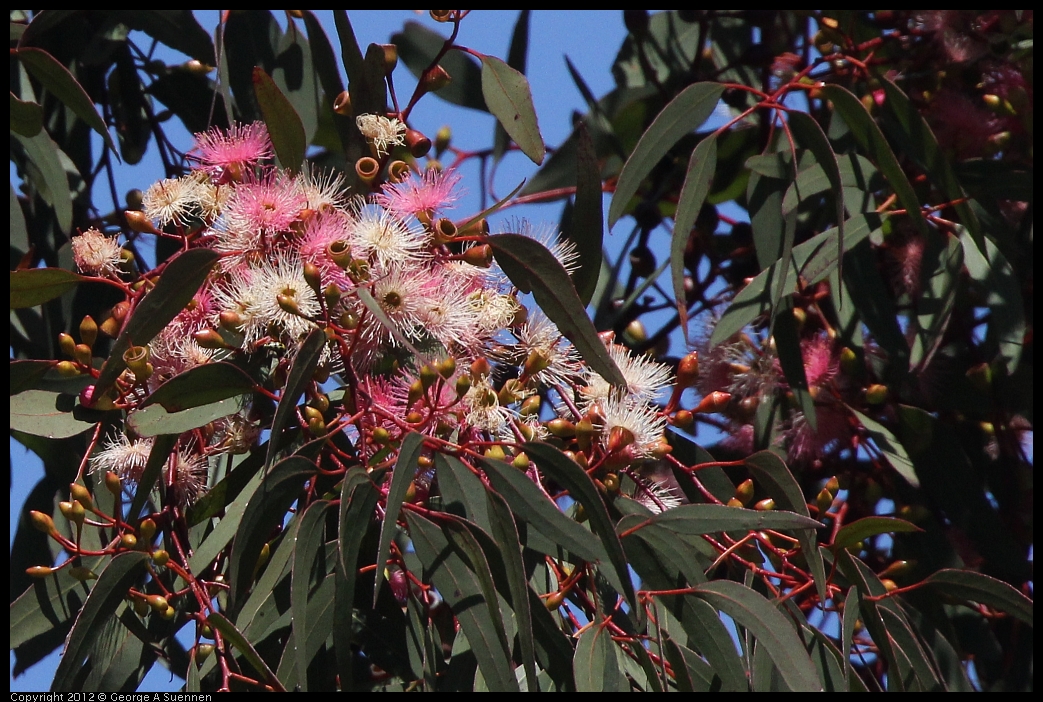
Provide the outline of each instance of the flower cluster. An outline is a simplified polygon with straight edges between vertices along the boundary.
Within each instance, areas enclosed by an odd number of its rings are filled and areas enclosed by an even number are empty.
[[[265,368],[272,378],[282,378],[309,334],[322,329],[326,340],[316,372],[318,380],[336,373],[350,401],[332,407],[318,382],[307,391],[313,402],[301,420],[316,437],[343,430],[364,461],[413,432],[461,446],[498,447],[490,456],[519,457],[525,439],[555,437],[585,466],[601,461],[607,470],[631,474],[635,496],[657,511],[678,502],[670,490],[647,478],[648,463],[670,451],[664,437],[667,414],[655,401],[673,379],[669,368],[607,341],[607,350],[627,381],[626,387],[615,387],[590,369],[548,316],[525,309],[508,277],[493,262],[484,219],[461,231],[445,214],[455,201],[458,176],[451,170],[414,171],[401,162],[390,163],[387,180],[368,196],[347,196],[342,179],[306,168],[294,174],[269,164],[272,148],[263,123],[200,134],[193,154],[197,167],[183,177],[156,182],[143,196],[142,209],[156,231],[183,238],[186,247],[205,246],[220,254],[220,261],[189,305],[147,345],[147,365],[131,366],[121,380],[125,406],[132,408],[166,381],[194,367],[227,359]],[[200,430],[182,436],[166,473],[171,496],[188,503],[205,490],[207,461],[212,456],[248,450],[256,441],[265,417],[250,405]],[[151,443],[118,433],[92,458],[92,465],[132,483],[139,481]],[[547,246],[567,271],[575,268],[576,250],[553,232],[516,220],[508,229]],[[400,122],[366,114],[357,123],[380,155],[401,142]],[[115,253],[83,257],[82,270],[102,275]],[[80,248],[107,243],[92,232],[81,236]]]

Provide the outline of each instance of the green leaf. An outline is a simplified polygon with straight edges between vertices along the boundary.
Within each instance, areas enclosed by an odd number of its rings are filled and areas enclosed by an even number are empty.
[[[616,647],[607,628],[595,622],[581,634],[577,643],[573,666],[577,692],[618,692],[630,689],[616,658]]]
[[[690,85],[673,99],[656,117],[644,133],[622,169],[609,209],[608,224],[610,230],[625,211],[631,199],[637,192],[640,185],[660,160],[683,136],[698,128],[713,112],[724,89],[721,84],[704,82]]]
[[[25,101],[21,100],[12,92],[10,96],[10,129],[27,138],[35,137],[42,130],[43,110],[41,106],[33,100]]]
[[[9,387],[10,395],[14,395],[29,389],[36,389],[37,384],[47,372],[54,368],[54,361],[32,360],[11,360],[9,364]]]
[[[294,417],[298,401],[305,390],[313,380],[313,375],[327,340],[322,329],[314,328],[305,338],[291,365],[272,424],[265,466],[271,466],[280,449],[283,431]]]
[[[769,529],[818,529],[823,527],[821,523],[807,516],[785,511],[762,511],[728,507],[724,505],[705,503],[682,505],[653,516],[648,523],[660,526],[678,534],[699,535],[735,530],[742,531]]]
[[[761,595],[743,585],[731,581],[719,580],[697,586],[695,590],[698,596],[727,614],[753,634],[774,663],[786,684],[794,691],[820,691],[822,687],[814,667],[792,625],[779,610]]]
[[[61,158],[62,153],[58,146],[50,137],[45,130],[41,130],[35,137],[27,138],[17,133],[12,133],[12,137],[21,144],[29,161],[27,171],[28,178],[44,201],[50,205],[54,210],[58,225],[62,232],[69,232],[72,227],[72,194],[70,190],[69,179]]]
[[[309,593],[315,576],[314,569],[316,557],[324,543],[326,512],[334,504],[324,499],[308,505],[300,519],[300,525],[294,537],[293,562],[291,580],[291,621],[295,644],[295,662],[297,669],[297,680],[301,691],[307,691],[307,672],[309,661],[306,644],[310,630],[308,618]],[[316,624],[312,623],[312,628],[317,628]]]
[[[387,560],[390,553],[390,545],[398,530],[397,521],[407,492],[416,475],[419,459],[424,448],[424,436],[411,431],[403,438],[397,461],[393,470],[387,496],[384,520],[381,529],[376,561],[378,573],[374,583],[373,604],[375,608]]]
[[[1034,603],[1019,590],[1004,582],[981,573],[958,569],[943,569],[934,573],[924,580],[923,584],[929,585],[947,595],[983,604],[1008,614],[1031,627],[1034,625],[1033,621]]]
[[[625,596],[631,608],[631,614],[640,625],[644,618],[644,610],[638,601],[629,575],[626,557],[599,491],[593,481],[581,467],[552,445],[541,442],[527,442],[524,447],[525,452],[536,464],[539,469],[569,491],[571,497],[582,504],[588,516],[592,529],[601,541],[616,573],[603,573],[615,589]]]
[[[135,307],[113,347],[108,358],[102,368],[95,386],[95,397],[107,391],[126,367],[123,355],[132,345],[143,346],[153,339],[179,313],[188,305],[219,259],[219,254],[213,250],[199,248],[186,251],[167,263],[160,278],[153,289],[147,293]]]
[[[528,82],[524,75],[496,57],[482,55],[481,81],[483,97],[489,109],[507,133],[518,145],[522,152],[538,165],[542,164],[545,156],[546,148],[540,132]]]
[[[144,407],[156,404],[162,405],[168,412],[177,412],[234,397],[250,392],[256,387],[255,381],[241,369],[231,363],[219,361],[191,368],[166,381],[150,394],[140,406]]]
[[[837,532],[832,545],[833,550],[844,549],[860,543],[867,538],[881,534],[892,533],[922,531],[919,527],[905,520],[890,517],[878,516],[865,517],[845,525]]]
[[[791,510],[802,516],[810,517],[806,501],[799,484],[781,458],[770,450],[765,450],[748,457],[745,462],[766,493],[770,495],[780,507]],[[803,553],[808,562],[820,600],[824,603],[828,598],[824,564],[817,547],[814,531],[801,530],[796,533]]]
[[[918,231],[925,236],[931,236],[921,210],[920,200],[880,129],[861,101],[847,89],[835,84],[823,86],[822,92],[824,97],[832,102],[835,110],[843,119],[863,150],[874,159],[878,168],[887,180]],[[846,240],[844,249],[850,248]]]
[[[626,382],[586,314],[584,306],[570,280],[567,271],[546,247],[529,237],[517,234],[501,234],[486,237],[482,240],[492,247],[495,259],[514,285],[524,292],[531,292],[540,308],[557,326],[560,332],[570,340],[590,367],[613,385],[625,386]]]
[[[498,615],[498,602],[487,600],[478,577],[457,551],[453,549],[442,530],[431,522],[407,510],[405,515],[416,553],[424,565],[427,577],[443,596],[455,615],[469,641],[485,680],[491,691],[515,692],[519,690],[509,653],[498,639],[493,619]],[[471,563],[471,567],[489,569],[483,558],[483,563]]]
[[[149,437],[164,434],[180,434],[206,425],[213,421],[236,413],[243,408],[245,395],[239,390],[240,395],[204,405],[176,412],[168,412],[163,406],[158,404],[131,411],[126,418],[128,426],[141,436]]]
[[[774,310],[772,333],[775,340],[778,358],[785,379],[793,393],[798,406],[812,432],[817,432],[817,410],[808,385],[798,323],[794,315],[794,304],[791,297],[786,297],[780,305],[777,300],[773,300],[772,306]]]
[[[883,453],[893,468],[913,487],[920,487],[920,482],[913,464],[906,449],[893,433],[884,426],[859,411],[852,409],[852,411],[861,424],[865,427],[877,448]]]
[[[58,268],[36,268],[15,270],[10,271],[10,309],[17,309],[35,306],[56,298],[73,289],[85,278],[73,272]]]
[[[737,650],[733,634],[724,624],[715,608],[702,599],[688,596],[681,599],[681,607],[667,608],[680,618],[680,623],[689,637],[688,643],[707,659],[715,674],[721,680],[720,692],[745,692],[749,690],[749,684],[744,666]],[[655,599],[669,602],[672,598],[664,597]]]
[[[963,262],[971,278],[979,284],[985,297],[984,303],[989,310],[989,324],[986,341],[997,348],[998,359],[1005,367],[1008,375],[1013,375],[1017,368],[1022,354],[1026,328],[1022,296],[1018,279],[1011,265],[990,237],[984,237],[984,255],[964,228],[958,226],[963,252]]]
[[[104,121],[86,92],[69,70],[46,51],[33,47],[22,47],[13,52],[26,68],[46,89],[103,138],[106,145],[118,156],[115,145]]]
[[[315,474],[316,466],[311,460],[298,456],[291,456],[276,464],[265,476],[260,486],[249,499],[236,530],[229,557],[229,602],[227,611],[234,614],[242,604],[243,597],[250,587],[261,550],[273,527],[282,523],[287,510],[299,496],[301,487],[307,478]]]
[[[916,302],[916,333],[911,344],[910,361],[911,371],[920,372],[926,369],[934,355],[941,346],[954,309],[960,282],[963,259],[963,248],[958,237],[948,237],[944,249],[928,245],[922,260],[921,276],[927,274],[920,297]]]
[[[482,90],[482,68],[470,55],[460,51],[447,51],[439,60],[438,64],[444,68],[451,78],[451,82],[435,93],[440,98],[454,104],[485,112],[489,111]],[[442,50],[447,40],[446,38],[415,21],[407,21],[403,27],[403,32],[392,35],[391,40],[398,48],[400,57],[412,73],[419,78],[422,73]]]
[[[590,532],[562,513],[549,497],[522,472],[504,462],[482,458],[481,463],[493,488],[507,503],[518,518],[529,524],[555,543],[578,557],[591,562],[596,562],[607,556],[599,543],[593,542]]]
[[[507,66],[525,75],[529,33],[529,21],[531,10],[523,8],[520,12],[513,30],[507,58]],[[502,158],[509,144],[509,136],[498,120],[494,129],[493,150],[493,164],[498,163]]]
[[[438,489],[442,499],[442,511],[463,517],[489,533],[493,531],[487,498],[487,489],[478,476],[474,474],[470,468],[457,458],[441,453],[434,453],[434,460]]]
[[[351,648],[354,598],[358,559],[363,539],[372,519],[379,494],[362,468],[351,468],[347,473],[341,487],[338,550],[334,603],[334,645],[338,671],[340,675],[342,688],[346,690],[352,689],[353,683],[352,665],[354,654]]]
[[[102,631],[104,622],[113,616],[126,597],[128,588],[138,583],[139,578],[144,574],[148,555],[140,552],[125,552],[114,556],[102,572],[83,605],[67,639],[64,653],[58,665],[51,687],[52,692],[77,691],[76,681],[81,671],[81,667],[95,641]]]
[[[263,68],[255,66],[253,70],[253,82],[254,92],[280,165],[295,172],[299,170],[304,160],[307,146],[307,138],[301,118],[294,106]]]
[[[205,64],[213,64],[215,55],[214,45],[207,32],[196,19],[192,10],[188,9],[158,10],[154,9],[125,9],[119,11],[119,20],[132,29],[139,30],[172,48]]]
[[[87,585],[71,576],[67,567],[41,579],[34,579],[31,586],[11,603],[9,611],[11,625],[9,643],[9,648],[15,650],[36,638],[53,631],[64,634],[72,624],[89,592]],[[102,557],[87,557],[82,560],[83,566],[97,572],[107,561]],[[61,644],[60,639],[53,642],[52,647]]]
[[[673,668],[675,681],[679,692],[712,692],[714,688],[715,670],[693,651],[677,643],[668,635],[664,635],[664,647],[667,658]]]
[[[562,237],[574,243],[578,253],[578,269],[572,275],[572,281],[583,304],[589,303],[596,289],[602,266],[602,246],[604,230],[603,215],[603,200],[600,170],[596,151],[585,122],[580,122],[576,129],[578,134],[576,161],[577,165],[576,198],[566,225],[562,227]]]
[[[152,491],[153,487],[160,478],[167,463],[167,459],[176,446],[178,437],[177,433],[159,435],[155,441],[135,490],[130,509],[127,513],[131,519],[136,519],[141,513]]]
[[[671,273],[674,293],[684,339],[688,344],[687,305],[687,296],[684,284],[685,275],[684,252],[696,221],[710,190],[717,163],[717,140],[715,134],[711,134],[699,142],[690,157],[685,178],[679,197],[670,247]]]
[[[265,663],[256,650],[235,626],[235,625],[219,612],[212,612],[207,618],[208,623],[216,630],[222,634],[226,641],[240,651],[256,672],[260,674],[268,684],[281,693],[286,691],[274,673]]]
[[[762,271],[734,297],[731,304],[716,325],[710,339],[710,345],[715,346],[743,329],[746,325],[771,309],[771,298],[770,287],[778,274],[776,263]],[[834,227],[794,247],[792,251],[793,265],[786,268],[785,289],[795,289],[798,273],[810,285],[825,279],[836,267],[836,257],[837,247],[832,245],[839,230]],[[854,215],[847,223],[844,248],[847,252],[881,226],[881,219],[876,213]]]
[[[95,426],[93,422],[87,422],[77,419],[73,411],[75,397],[68,394],[39,390],[27,390],[10,397],[10,428],[30,434],[50,438],[65,438],[77,435]]]

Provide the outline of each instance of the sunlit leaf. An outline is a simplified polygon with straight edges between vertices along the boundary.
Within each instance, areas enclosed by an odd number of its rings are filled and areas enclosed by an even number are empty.
[[[221,361],[193,367],[163,383],[150,394],[140,406],[144,407],[156,404],[162,405],[168,412],[176,412],[244,394],[254,389],[255,383],[245,372],[231,363]]]
[[[524,75],[526,70],[529,36],[530,15],[531,9],[522,9],[514,26],[506,62],[509,67]],[[498,163],[505,153],[509,143],[509,137],[502,124],[497,120],[494,130],[493,145],[493,164]]]
[[[1012,375],[1016,371],[1022,355],[1026,326],[1024,315],[1023,302],[1018,280],[1010,263],[989,236],[984,238],[984,255],[964,228],[959,227],[961,243],[963,247],[963,262],[971,278],[982,285],[986,298],[984,302],[990,313],[987,340],[998,348],[999,359],[1006,367],[1007,374]]]
[[[271,466],[279,451],[283,431],[295,414],[298,401],[308,385],[312,382],[314,373],[327,340],[323,331],[317,328],[311,331],[302,343],[290,367],[287,377],[272,424],[265,466]]]
[[[900,441],[885,426],[856,410],[852,410],[856,417],[866,429],[876,445],[885,456],[894,469],[913,487],[919,487],[920,481],[907,451]]]
[[[64,438],[77,435],[93,427],[94,423],[84,421],[76,417],[72,410],[75,400],[74,396],[43,390],[27,390],[10,397],[10,428],[30,434],[50,438]]]
[[[957,569],[943,569],[932,574],[923,581],[944,594],[984,604],[1010,615],[1030,626],[1034,626],[1034,603],[1020,591],[1005,582],[981,573]]]
[[[311,504],[299,518],[301,523],[296,533],[291,581],[291,594],[292,628],[295,639],[295,662],[297,669],[297,679],[301,691],[307,691],[307,669],[310,662],[306,645],[310,624],[312,629],[320,628],[316,622],[308,622],[309,591],[312,586],[314,561],[324,542],[326,511],[334,504],[324,499]]]
[[[717,162],[717,138],[712,133],[701,141],[691,155],[679,198],[670,247],[671,273],[674,294],[681,323],[682,332],[687,344],[688,338],[687,309],[687,295],[684,282],[685,278],[684,253],[694,225],[703,206],[711,185]]]
[[[171,433],[183,433],[206,425],[215,420],[237,413],[244,405],[242,390],[238,390],[236,396],[176,412],[169,412],[161,405],[157,404],[128,412],[127,424],[136,434],[147,437]]]

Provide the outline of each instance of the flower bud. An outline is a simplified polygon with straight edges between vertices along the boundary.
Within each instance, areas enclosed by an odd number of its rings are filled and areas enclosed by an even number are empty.
[[[226,349],[230,348],[218,332],[212,329],[205,329],[193,333],[192,338],[199,346],[205,349]]]
[[[46,577],[55,572],[55,569],[47,566],[32,566],[34,567],[27,568],[25,572],[31,577],[38,579]]]
[[[441,157],[442,153],[448,148],[451,142],[452,134],[450,127],[443,125],[436,134],[434,145],[436,152],[436,157]]]
[[[169,621],[174,619],[176,615],[176,611],[173,607],[168,605],[167,608],[160,612],[160,616],[165,620]]]
[[[530,462],[527,456],[524,452],[519,452],[512,461],[512,466],[519,470],[526,470],[529,468]]]
[[[756,502],[753,509],[760,511],[770,511],[775,509],[775,502],[772,498],[767,498]]]
[[[153,552],[152,557],[153,562],[158,566],[165,566],[169,562],[170,558],[169,553],[163,549],[159,549]]]
[[[576,435],[576,426],[568,420],[560,418],[556,418],[547,422],[546,426],[551,435],[560,438],[570,438]]]
[[[544,602],[546,609],[553,612],[559,609],[565,600],[566,594],[563,592],[558,591],[549,595]]]
[[[620,489],[620,480],[617,474],[613,473],[608,473],[601,481],[605,488],[610,493],[617,493]]]
[[[484,452],[484,457],[502,461],[506,459],[506,455],[502,447],[499,444],[488,447]]]
[[[105,484],[107,489],[114,495],[118,497],[122,492],[122,484],[119,475],[112,471],[108,471],[105,476]]]
[[[816,506],[820,516],[825,515],[834,500],[834,495],[827,489],[823,488],[818,494],[816,498]]]
[[[472,380],[476,382],[482,378],[490,376],[491,370],[491,366],[488,360],[483,357],[479,357],[473,361],[470,367],[470,373]]]
[[[420,82],[424,91],[429,92],[434,92],[440,90],[452,81],[450,74],[440,65],[436,65],[425,71],[421,78]]]
[[[699,373],[699,361],[698,352],[692,351],[681,359],[678,366],[677,377],[676,383],[678,387],[685,388],[693,387],[698,379]]]
[[[54,365],[59,375],[63,377],[72,377],[80,374],[79,366],[69,361],[61,361]]]
[[[684,430],[690,429],[694,424],[694,415],[689,410],[680,410],[668,418],[670,424]]]
[[[132,550],[136,548],[138,544],[137,536],[128,533],[121,536],[121,546],[125,549]]]
[[[214,644],[199,644],[196,648],[195,660],[197,664],[206,660],[214,651]]]
[[[72,336],[64,332],[63,332],[58,335],[59,344],[59,348],[66,356],[73,357],[75,356],[76,343]]]
[[[519,413],[523,418],[534,417],[538,415],[542,401],[542,398],[538,395],[531,395],[523,400]]]
[[[719,412],[726,408],[731,399],[731,394],[726,392],[714,391],[705,396],[694,410],[692,410],[693,414]]]
[[[146,597],[145,601],[154,612],[161,613],[165,611],[169,606],[167,599],[161,595],[151,595]]]
[[[469,391],[472,382],[470,376],[466,375],[462,375],[457,379],[455,389],[458,397],[463,397]]]
[[[880,405],[887,401],[889,393],[887,386],[880,384],[873,384],[866,388],[866,401],[872,405]]]
[[[97,338],[98,332],[98,326],[91,316],[87,315],[81,321],[79,328],[81,341],[89,347],[93,346]]]
[[[79,581],[84,582],[84,581],[97,579],[98,577],[93,571],[88,568],[80,566],[76,566],[69,569],[70,576]]]
[[[128,210],[124,212],[124,216],[131,230],[139,233],[160,234],[159,230],[156,229],[152,223],[143,212],[134,210]]]
[[[84,366],[90,366],[92,359],[92,352],[91,347],[85,344],[77,344],[74,349],[74,357],[77,362]]]
[[[743,504],[738,498],[732,497],[727,501],[726,506],[736,508],[742,508]]]
[[[748,504],[754,495],[755,486],[752,479],[746,479],[736,488],[734,496],[744,506]]]
[[[34,510],[30,512],[30,520],[34,528],[43,533],[54,536],[58,533],[54,525],[53,520],[50,516],[38,511]]]

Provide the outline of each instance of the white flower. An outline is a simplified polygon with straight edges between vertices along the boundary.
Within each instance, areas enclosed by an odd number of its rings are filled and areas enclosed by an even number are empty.
[[[633,401],[652,402],[660,392],[671,383],[671,372],[669,367],[643,356],[635,355],[622,345],[613,344],[608,347],[609,354],[619,369],[627,383],[627,391]],[[588,404],[605,399],[611,394],[612,386],[600,375],[593,371],[589,371],[586,387],[581,388],[581,392]]]
[[[373,259],[386,271],[391,264],[403,264],[409,262],[422,260],[425,256],[426,234],[416,221],[410,226],[381,208],[367,207],[360,211],[357,218],[349,227],[349,244],[354,255]]]
[[[472,427],[498,435],[506,431],[509,418],[513,416],[509,410],[499,404],[497,393],[492,387],[487,377],[483,377],[474,383],[463,398],[463,403],[468,410],[464,421]]]
[[[193,217],[201,216],[202,208],[199,202],[209,194],[204,190],[198,173],[174,179],[166,179],[156,182],[146,190],[142,198],[142,209],[147,217],[160,226],[170,224],[187,225]]]
[[[346,192],[343,175],[331,171],[325,172],[311,164],[310,167],[302,169],[295,181],[298,188],[307,200],[307,207],[312,210],[321,211],[332,209],[344,210],[348,208],[350,200]]]
[[[84,274],[108,277],[116,277],[119,272],[118,268],[121,262],[122,249],[115,237],[108,237],[93,227],[72,239],[71,244],[74,261],[78,269]]]
[[[189,505],[201,496],[207,490],[208,472],[208,462],[204,455],[196,451],[194,447],[190,446],[178,450],[173,459],[173,463],[168,474],[171,481],[170,485],[175,499],[183,505]]]
[[[523,366],[528,374],[539,383],[548,386],[570,384],[580,373],[580,358],[574,347],[564,339],[555,324],[542,313],[538,311],[534,311],[523,326],[514,333],[520,343],[504,347],[493,355],[497,358],[516,365]]]
[[[368,114],[363,114],[356,117],[356,123],[359,130],[375,147],[378,155],[384,155],[389,153],[389,146],[404,145],[405,141],[406,126],[397,119]]]
[[[547,248],[570,275],[579,269],[579,252],[575,243],[571,240],[561,238],[556,228],[543,224],[535,226],[525,219],[513,219],[507,223],[500,233],[516,233],[533,239]]]
[[[130,440],[125,434],[121,433],[113,437],[108,438],[105,443],[104,448],[90,459],[91,471],[103,473],[110,471],[116,473],[122,480],[137,483],[140,479],[145,468],[154,443],[153,439],[141,439],[134,441]]]
[[[628,454],[636,458],[650,457],[661,442],[666,425],[666,420],[654,407],[642,402],[634,402],[621,393],[613,393],[599,403],[600,413],[603,419],[602,426],[602,440],[607,448],[612,439],[615,429],[624,430],[632,440],[626,447]]]
[[[293,256],[273,264],[267,262],[255,268],[236,270],[232,275],[229,287],[225,289],[218,289],[214,295],[219,309],[237,312],[242,320],[241,330],[245,336],[244,343],[247,347],[271,334],[281,335],[289,341],[297,341],[308,334],[314,326],[307,318],[316,317],[321,311],[321,306],[314,292],[304,279],[301,262]],[[299,314],[286,311],[279,303],[280,295],[290,299],[297,307]]]

